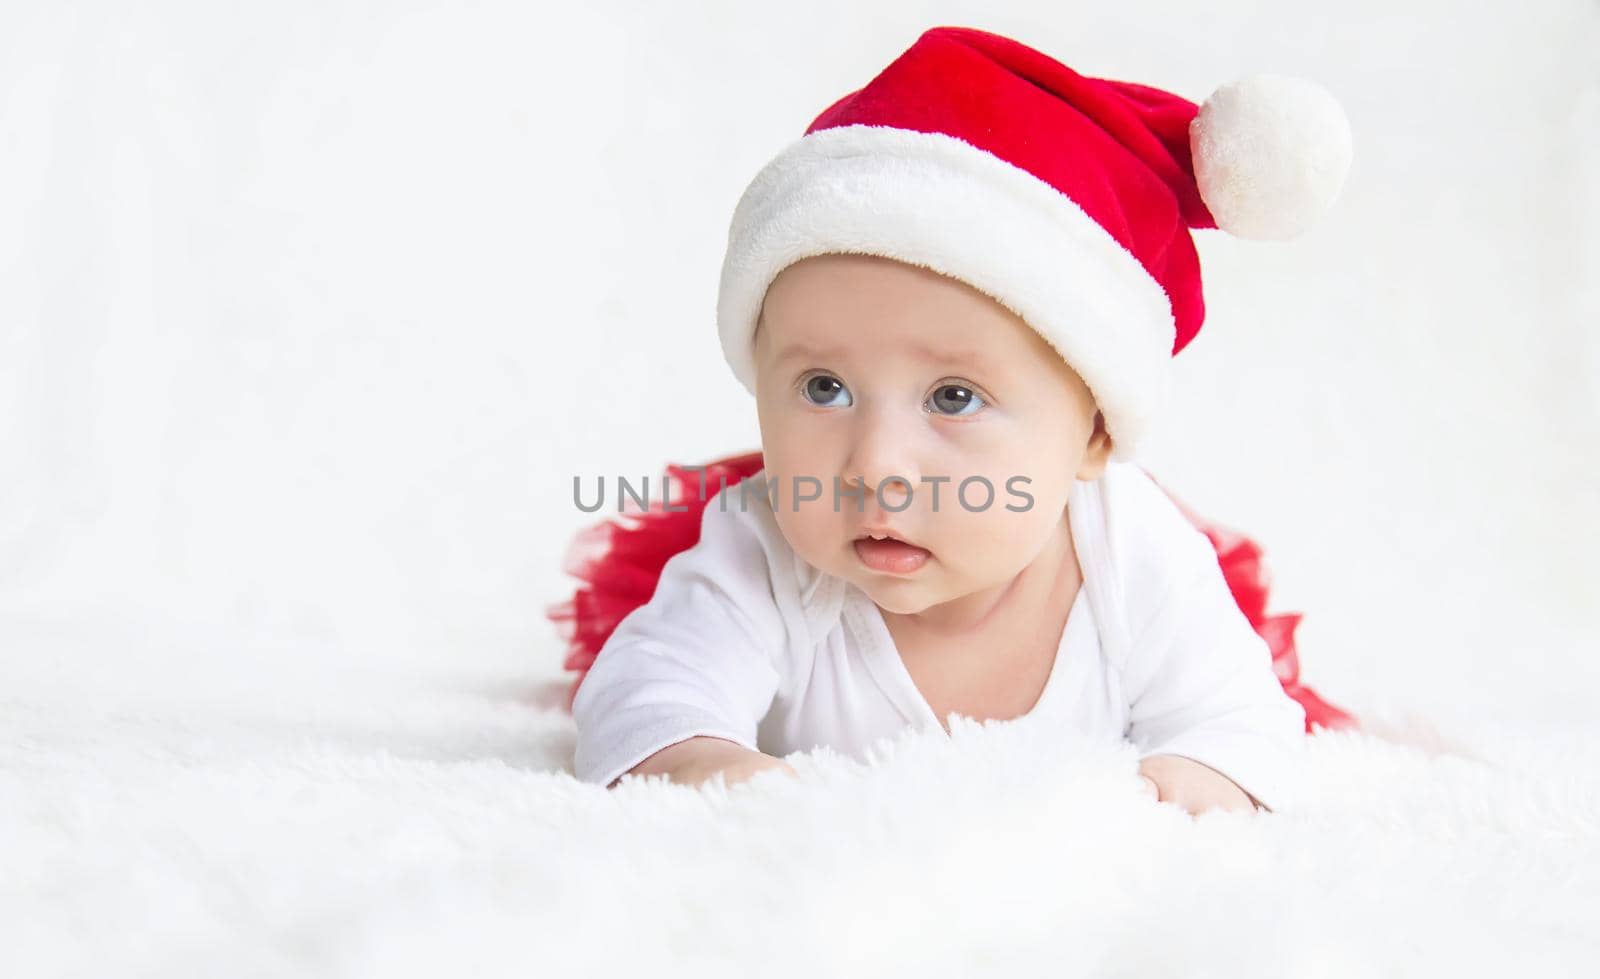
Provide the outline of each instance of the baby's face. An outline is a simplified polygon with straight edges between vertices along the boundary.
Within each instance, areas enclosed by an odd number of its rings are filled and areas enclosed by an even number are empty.
[[[872,256],[830,254],[803,260],[783,270],[767,292],[755,340],[758,409],[766,476],[776,487],[778,525],[798,555],[823,571],[854,582],[887,611],[909,615],[1005,583],[1037,557],[1063,519],[1073,480],[1099,478],[1111,446],[1087,385],[1040,336],[1007,308],[963,282],[911,265]],[[926,551],[857,542],[875,527]],[[860,502],[842,492],[864,488]]]

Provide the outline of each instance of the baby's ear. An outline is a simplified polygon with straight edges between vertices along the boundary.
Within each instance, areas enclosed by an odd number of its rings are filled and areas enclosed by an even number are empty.
[[[1106,428],[1103,413],[1097,409],[1095,414],[1093,431],[1088,441],[1076,478],[1085,481],[1097,480],[1104,473],[1113,449],[1113,440]]]

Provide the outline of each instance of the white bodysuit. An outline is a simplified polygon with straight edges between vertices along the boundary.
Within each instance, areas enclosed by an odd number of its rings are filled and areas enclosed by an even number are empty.
[[[703,510],[700,542],[667,560],[652,598],[622,620],[599,653],[574,699],[577,778],[606,785],[659,749],[697,735],[717,736],[778,757],[824,745],[863,761],[868,747],[909,727],[944,730],[903,663],[878,607],[859,587],[803,562],[783,538],[764,493],[734,484],[710,499]],[[1074,482],[1067,513],[1083,580],[1065,624],[1050,675],[1035,707],[1014,721],[1058,725],[1061,729],[1134,742],[1141,756],[1175,753],[1223,773],[1272,810],[1292,800],[1306,716],[1275,675],[1269,649],[1232,598],[1211,544],[1138,465],[1112,461],[1098,480]]]

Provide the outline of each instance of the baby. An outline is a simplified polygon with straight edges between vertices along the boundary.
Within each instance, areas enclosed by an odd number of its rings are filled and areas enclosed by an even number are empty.
[[[1307,715],[1274,674],[1270,652],[1232,597],[1210,542],[1132,459],[1164,402],[1170,359],[1197,334],[1204,312],[1191,228],[1219,227],[1250,237],[1285,237],[1301,230],[1332,202],[1349,161],[1348,130],[1332,97],[1307,83],[1269,77],[1222,89],[1201,108],[1154,88],[1084,77],[1020,43],[970,28],[934,27],[867,85],[835,103],[754,179],[735,212],[718,305],[719,334],[730,367],[756,398],[765,468],[704,505],[698,542],[666,562],[651,598],[616,625],[574,698],[577,776],[609,787],[626,774],[662,774],[686,784],[792,769],[781,757],[823,745],[855,756],[910,727],[947,730],[953,714],[1133,741],[1147,791],[1188,810],[1277,808],[1291,800]]]

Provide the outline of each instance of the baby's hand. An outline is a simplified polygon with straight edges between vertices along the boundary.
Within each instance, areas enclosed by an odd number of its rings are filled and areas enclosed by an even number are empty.
[[[1175,803],[1194,816],[1215,807],[1228,811],[1249,810],[1261,807],[1235,783],[1214,769],[1186,757],[1175,755],[1153,755],[1140,760],[1139,773],[1156,799]]]
[[[714,771],[720,771],[724,778],[724,784],[729,786],[749,779],[760,772],[774,769],[786,772],[791,775],[799,775],[787,761],[758,752],[748,752],[734,760],[723,764]],[[698,781],[709,779],[714,772],[710,772]]]
[[[784,760],[751,750],[727,740],[708,736],[696,736],[667,747],[650,756],[630,770],[631,774],[647,774],[666,773],[671,781],[695,787],[721,772],[727,787],[745,781],[762,771],[777,769],[797,776],[795,769]],[[620,777],[607,787],[613,787],[620,781]]]

